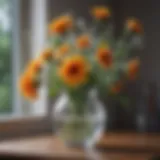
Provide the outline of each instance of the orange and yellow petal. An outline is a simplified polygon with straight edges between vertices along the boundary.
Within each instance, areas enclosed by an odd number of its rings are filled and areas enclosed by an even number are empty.
[[[103,20],[107,19],[111,17],[111,13],[109,9],[110,8],[108,8],[104,6],[96,6],[98,7],[94,7],[91,11],[91,14],[98,20]]]
[[[89,36],[85,34],[80,36],[77,38],[77,39],[76,43],[78,48],[83,49],[89,48],[91,45],[91,41]]]
[[[111,67],[113,60],[112,53],[110,49],[106,48],[99,48],[97,52],[97,56],[96,54],[99,64],[104,68],[106,68]]]
[[[128,69],[127,67],[128,71],[128,76],[130,80],[135,80],[137,77],[140,65],[140,60],[137,58],[132,60],[128,63]]]
[[[61,16],[55,19],[50,23],[49,28],[49,32],[50,34],[55,33],[61,34],[65,33],[65,32],[73,27],[73,18],[69,15],[63,15],[65,16]]]
[[[28,64],[25,72],[28,74],[33,74],[33,75],[41,71],[44,63],[44,61],[41,57],[33,60]]]
[[[53,59],[53,50],[50,48],[48,48],[44,50],[41,55],[42,60],[47,61]]]
[[[127,20],[127,24],[125,25],[127,25],[127,29],[130,31],[137,33],[142,33],[143,31],[143,27],[139,20],[134,18]]]
[[[61,45],[58,49],[56,53],[55,59],[56,58],[57,59],[61,58],[69,52],[71,47],[70,45],[66,43],[66,44]]]
[[[76,56],[73,56],[65,60],[64,61],[62,65],[59,70],[59,74],[63,81],[68,85],[73,87],[78,86],[85,83],[86,82],[88,77],[89,67],[87,63],[87,62],[83,56],[79,55],[74,55]]]
[[[26,74],[21,76],[19,84],[20,90],[24,97],[25,96],[27,98],[31,99],[32,100],[36,99],[38,97],[37,88],[31,75]]]

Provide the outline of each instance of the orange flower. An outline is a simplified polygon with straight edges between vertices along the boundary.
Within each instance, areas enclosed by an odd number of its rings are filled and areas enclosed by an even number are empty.
[[[33,100],[37,98],[37,89],[39,82],[37,81],[38,79],[36,78],[39,72],[42,68],[43,62],[45,62],[41,59],[43,58],[37,58],[39,59],[32,60],[29,64],[24,74],[20,77],[20,81],[19,83],[20,89],[23,95],[28,98]]]
[[[97,52],[97,57],[98,61],[103,68],[107,68],[111,66],[112,65],[112,61],[113,59],[111,50],[110,50],[107,48],[99,48]]]
[[[143,32],[143,28],[142,25],[139,20],[132,18],[134,19],[131,19],[127,20],[127,26],[128,30],[129,30],[136,33],[142,33]]]
[[[96,6],[98,7],[94,7],[91,12],[94,17],[99,20],[102,20],[107,19],[111,17],[111,14],[109,8],[108,8],[104,6]]]
[[[63,56],[69,52],[70,50],[70,45],[68,44],[65,44],[61,45],[58,49],[57,53],[56,54],[56,58],[58,59],[63,57],[61,56]]]
[[[49,32],[50,34],[55,33],[62,34],[66,32],[67,30],[71,29],[73,25],[73,21],[71,16],[67,15],[63,16],[61,16],[55,19],[50,23],[49,28]]]
[[[83,49],[89,48],[91,44],[91,42],[89,36],[84,34],[85,35],[81,35],[81,36],[77,38],[77,44],[78,48]]]
[[[111,85],[111,92],[112,94],[116,94],[120,93],[121,89],[122,91],[123,83],[120,81],[116,82],[112,87]]]
[[[137,74],[139,70],[140,63],[139,59],[136,58],[136,59],[131,60],[128,64],[128,76],[130,80],[135,80],[137,78]]]
[[[53,50],[51,48],[47,48],[49,49],[44,50],[42,54],[41,55],[42,60],[47,60],[48,61],[52,59],[53,57]]]
[[[83,56],[79,55],[75,55],[69,58],[64,60],[64,62],[60,68],[59,70],[59,74],[63,81],[67,84],[72,87],[75,87],[80,85],[86,82],[86,81],[88,77],[89,68],[87,63]]]
[[[33,60],[29,63],[27,67],[26,72],[34,75],[35,74],[38,72],[40,72],[43,66],[44,62],[44,61],[40,56],[40,58]]]
[[[25,96],[27,98],[31,99],[32,100],[36,99],[37,97],[37,91],[36,84],[33,77],[29,74],[27,74],[23,75],[20,79],[20,84],[19,82],[20,88],[20,90],[24,97]]]

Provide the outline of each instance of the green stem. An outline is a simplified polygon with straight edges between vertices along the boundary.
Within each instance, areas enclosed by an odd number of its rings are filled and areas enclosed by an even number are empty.
[[[87,105],[86,102],[87,104],[86,96],[79,95],[81,96],[75,95],[70,95],[71,107],[72,111],[77,115],[79,116],[80,115],[84,115]]]

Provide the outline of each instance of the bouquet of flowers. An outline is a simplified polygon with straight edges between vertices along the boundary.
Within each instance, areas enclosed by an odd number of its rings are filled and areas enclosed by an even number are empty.
[[[35,99],[38,95],[38,90],[41,84],[41,74],[44,66],[48,65],[49,67],[48,81],[49,95],[54,96],[64,91],[76,96],[76,94],[80,95],[79,91],[83,96],[89,89],[97,87],[98,91],[106,94],[111,93],[117,94],[122,88],[126,80],[133,80],[137,77],[140,61],[138,57],[130,58],[130,55],[135,47],[139,47],[133,42],[134,38],[141,38],[143,31],[142,26],[138,19],[132,18],[127,20],[124,27],[123,33],[119,40],[115,40],[113,33],[112,16],[109,8],[102,6],[98,6],[90,10],[94,20],[92,25],[89,27],[80,19],[77,23],[72,16],[68,14],[60,16],[53,20],[49,25],[49,38],[47,47],[40,55],[40,56],[30,62],[26,68],[20,79],[20,88],[24,96],[30,99]]]
[[[48,84],[47,82],[49,96],[52,97],[59,95],[62,93],[66,93],[69,100],[65,105],[60,103],[60,107],[56,112],[57,120],[61,122],[59,124],[64,126],[59,127],[63,136],[68,141],[84,142],[89,138],[94,137],[101,131],[96,131],[102,129],[104,125],[102,116],[103,111],[96,108],[102,106],[92,94],[92,98],[87,98],[91,90],[96,89],[96,93],[105,96],[118,94],[123,88],[125,81],[137,79],[140,62],[138,57],[133,57],[132,53],[140,47],[141,38],[143,33],[143,28],[141,23],[137,19],[133,18],[128,19],[125,23],[123,32],[118,41],[114,36],[112,20],[112,15],[110,9],[104,6],[98,6],[91,9],[91,14],[93,18],[93,23],[90,25],[81,20],[76,21],[74,17],[70,14],[62,15],[56,18],[49,24],[48,31],[48,41],[47,46],[38,57],[30,62],[27,66],[24,72],[20,78],[20,88],[24,96],[32,100],[37,98],[44,74],[42,74],[44,68],[48,67],[47,74]],[[87,106],[93,108],[89,111]],[[68,110],[64,109],[67,105]],[[73,116],[68,116],[69,114]]]

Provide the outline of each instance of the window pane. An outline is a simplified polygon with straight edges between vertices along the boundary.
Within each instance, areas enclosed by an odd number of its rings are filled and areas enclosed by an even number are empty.
[[[0,113],[7,113],[12,111],[12,69],[11,71],[12,65],[12,60],[11,55],[12,57],[11,51],[12,53],[12,47],[11,43],[12,39],[12,33],[10,20],[11,20],[10,16],[11,14],[10,12],[11,0],[0,0]]]

